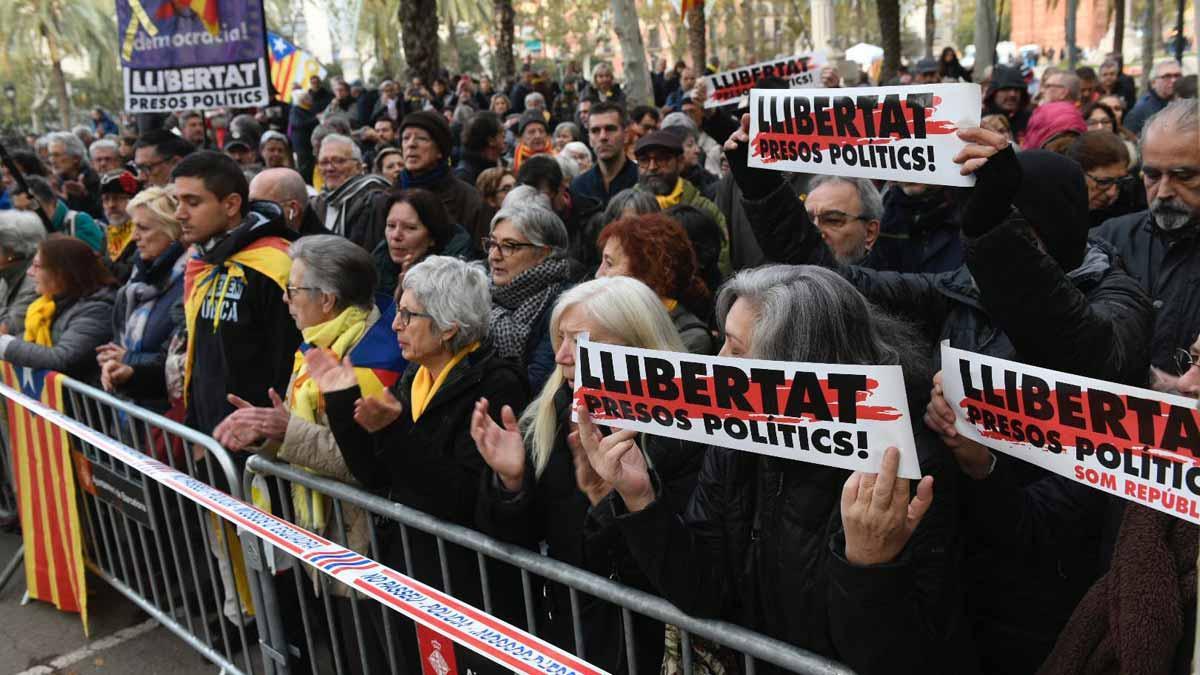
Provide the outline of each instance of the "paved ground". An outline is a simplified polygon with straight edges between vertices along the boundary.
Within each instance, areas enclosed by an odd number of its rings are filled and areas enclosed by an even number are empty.
[[[91,623],[91,639],[85,638],[78,615],[58,612],[49,604],[34,601],[23,607],[19,604],[24,590],[23,572],[19,572],[0,593],[0,674],[41,675],[53,673],[76,674],[120,674],[131,673],[183,675],[212,674],[220,671],[169,631],[148,618],[140,609],[102,582],[89,577],[89,608]],[[8,562],[20,543],[20,536],[4,533],[0,537],[0,568]]]

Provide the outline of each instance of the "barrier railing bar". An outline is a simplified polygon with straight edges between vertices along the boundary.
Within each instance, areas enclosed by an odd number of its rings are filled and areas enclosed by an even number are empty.
[[[582,628],[581,610],[578,595],[578,591],[573,587],[568,587],[569,596],[572,619],[572,627],[575,646],[575,654],[581,659],[586,660],[585,652],[584,639]]]
[[[301,610],[301,618],[305,636],[305,646],[312,675],[319,675],[316,654],[316,648],[313,638],[312,622],[310,618],[309,595],[310,581],[305,570],[300,566],[292,565],[291,571],[299,605]],[[278,493],[281,497],[281,507],[286,520],[293,523],[293,512],[291,502],[287,497],[286,485],[282,478],[274,477]],[[245,494],[251,494],[250,481],[252,477],[248,471],[243,477],[245,485]]]
[[[526,616],[527,630],[530,634],[536,634],[536,625],[533,601],[532,586],[529,571],[525,569],[520,569],[524,607]]]
[[[383,558],[379,543],[373,514],[368,512],[363,515],[368,526],[369,542],[369,548],[372,559],[379,560]],[[390,672],[399,672],[394,639],[387,639],[386,646]],[[384,635],[392,636],[391,612],[381,604],[378,608],[381,614],[384,630]],[[279,477],[275,478],[282,484],[283,480]]]
[[[453,595],[452,587],[452,583],[448,561],[447,552],[444,540],[440,538],[436,538],[436,543],[442,579],[442,590],[449,595]]]
[[[694,671],[694,667],[691,648],[691,641],[690,634],[685,630],[679,629],[682,666],[684,675],[691,675]]]
[[[627,607],[621,607],[621,617],[623,628],[628,670],[629,675],[637,675],[637,663],[632,612]]]
[[[493,604],[491,596],[490,580],[488,574],[486,557],[479,553],[476,553],[477,564],[480,576],[484,607],[485,614],[493,614]]]
[[[441,521],[420,511],[356,489],[338,481],[312,474],[287,464],[256,456],[250,458],[247,465],[249,471],[277,476],[319,491],[401,523],[402,533],[407,524],[444,538],[449,542],[483,553],[487,556],[550,580],[573,587],[593,597],[626,607],[638,614],[673,625],[755,658],[792,671],[828,675],[854,673],[849,668],[783,642],[724,621],[697,618],[682,613],[669,602],[651,594],[617,584],[608,579],[517,546],[497,541],[469,528]]]

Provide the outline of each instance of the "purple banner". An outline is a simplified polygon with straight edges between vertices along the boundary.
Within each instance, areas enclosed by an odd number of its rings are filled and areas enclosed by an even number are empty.
[[[116,0],[121,61],[125,88],[126,110],[130,112],[163,112],[230,107],[260,107],[268,104],[267,69],[264,44],[262,0]]]

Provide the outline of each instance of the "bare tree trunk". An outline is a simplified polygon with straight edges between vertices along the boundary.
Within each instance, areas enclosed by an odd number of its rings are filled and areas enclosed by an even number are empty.
[[[925,56],[932,58],[933,54],[936,29],[936,21],[935,10],[936,0],[926,0],[925,7],[925,21],[924,26],[925,36]]]
[[[880,82],[886,82],[890,80],[896,75],[900,62],[901,51],[900,30],[900,15],[899,0],[877,0],[877,12],[881,36],[881,45],[884,50],[884,58],[880,75]]]
[[[515,65],[513,49],[515,16],[515,11],[511,0],[493,0],[493,19],[496,30],[495,39],[496,47],[494,61],[498,83],[510,80],[515,76]]]
[[[451,11],[448,7],[446,11],[445,21],[448,32],[448,40],[450,49],[447,50],[448,58],[447,68],[453,73],[456,73],[460,71],[461,64],[460,43],[455,20]]]
[[[1067,56],[1066,60],[1068,69],[1073,71],[1076,65],[1076,52],[1077,38],[1076,34],[1077,26],[1077,0],[1066,0],[1065,23],[1065,37]]]
[[[744,64],[751,64],[757,61],[755,21],[756,14],[754,0],[742,0],[742,36],[744,53],[743,58]]]
[[[1123,54],[1123,40],[1125,29],[1125,0],[1113,0],[1114,6],[1114,32],[1113,47],[1112,51],[1119,56]]]
[[[398,13],[402,34],[402,41],[409,77],[420,77],[425,85],[429,86],[440,68],[438,45],[438,13],[436,0],[400,0]]]
[[[707,64],[707,50],[705,24],[704,1],[698,1],[687,11],[687,29],[689,52],[692,62],[692,67],[698,76],[703,75]]]
[[[71,103],[64,71],[62,67],[62,52],[55,33],[43,26],[42,33],[47,41],[52,67],[52,77],[55,93],[58,99],[60,123],[64,129],[71,129]]]
[[[1154,50],[1157,37],[1154,30],[1156,22],[1155,17],[1156,13],[1155,0],[1145,0],[1145,8],[1143,16],[1143,24],[1142,53],[1141,57],[1142,65],[1142,74],[1140,80],[1140,90],[1149,91],[1150,80],[1154,61]]]
[[[613,16],[613,23],[622,51],[624,66],[625,90],[627,104],[630,108],[640,104],[653,104],[653,95],[646,53],[640,30],[635,0],[612,0]]]
[[[975,19],[975,35],[976,55],[973,71],[976,81],[983,76],[984,71],[995,64],[996,37],[999,23],[996,13],[995,0],[977,0]]]

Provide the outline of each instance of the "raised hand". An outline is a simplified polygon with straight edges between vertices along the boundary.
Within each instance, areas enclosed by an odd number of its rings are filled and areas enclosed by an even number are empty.
[[[621,430],[606,437],[602,436],[590,419],[586,407],[576,403],[575,411],[578,419],[578,442],[586,452],[587,459],[598,476],[613,487],[621,496],[630,512],[640,511],[648,506],[656,499],[645,459],[635,440],[637,432],[630,430]]]
[[[126,348],[114,343],[110,342],[109,343],[96,347],[97,359],[98,364],[102,366],[109,361],[122,361],[127,352]]]
[[[348,389],[357,385],[357,378],[354,372],[354,368],[348,356],[339,363],[335,356],[332,352],[322,349],[313,348],[308,350],[304,355],[309,376],[315,382],[322,393],[327,393]]]
[[[984,166],[990,157],[1010,146],[1007,138],[1000,133],[979,127],[972,127],[960,130],[956,133],[960,139],[969,143],[955,157],[953,161],[962,165],[959,172],[963,175],[968,175],[974,173]]]
[[[909,500],[909,480],[896,478],[901,454],[897,448],[889,447],[885,453],[879,474],[855,471],[845,483],[841,499],[841,513],[846,542],[845,555],[850,563],[862,566],[890,563],[898,556],[931,506],[933,498],[933,478],[927,475],[919,482],[916,496]]]
[[[992,456],[990,450],[981,444],[960,435],[955,426],[956,416],[952,408],[945,398],[942,383],[942,371],[934,375],[930,401],[927,405],[924,417],[925,425],[939,435],[946,446],[950,448],[961,470],[969,476],[976,479],[984,479],[990,473]]]
[[[480,454],[489,467],[496,472],[506,490],[510,492],[519,492],[523,484],[525,468],[526,452],[516,417],[510,406],[506,405],[501,409],[501,419],[503,426],[498,425],[489,415],[489,404],[486,398],[482,398],[477,401],[471,418],[470,433]]]
[[[380,393],[370,397],[358,399],[355,404],[354,420],[363,428],[369,432],[374,433],[390,425],[400,416],[404,409],[403,405],[387,388]]]
[[[578,430],[573,430],[567,437],[568,445],[572,452],[576,481],[579,488],[588,498],[590,503],[595,506],[613,490],[612,486],[608,483],[595,471],[587,457],[587,450],[583,447]]]

